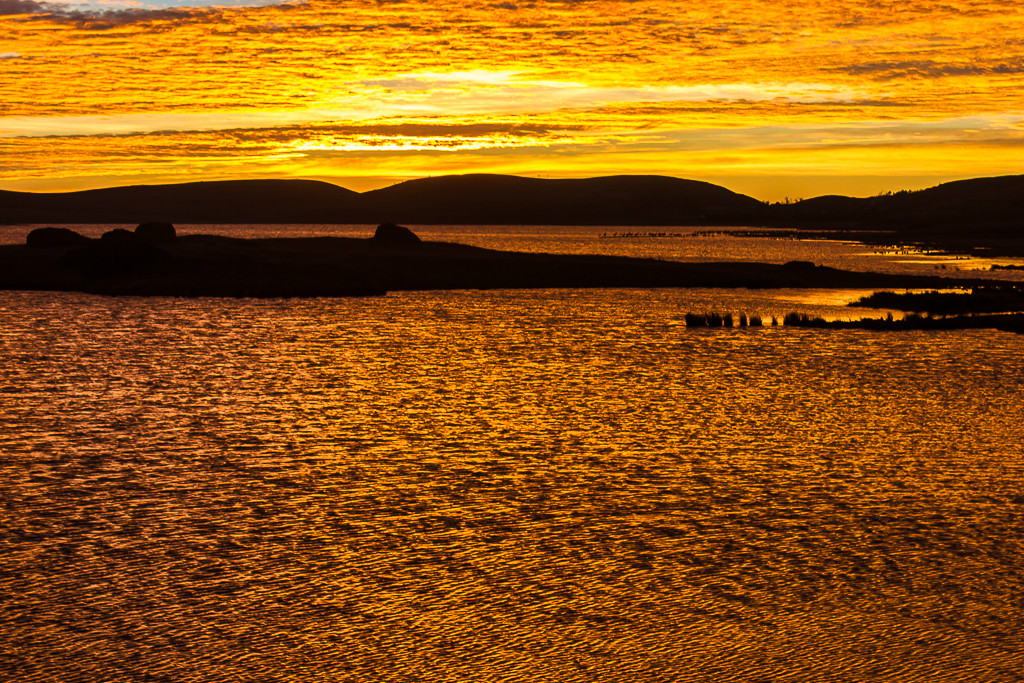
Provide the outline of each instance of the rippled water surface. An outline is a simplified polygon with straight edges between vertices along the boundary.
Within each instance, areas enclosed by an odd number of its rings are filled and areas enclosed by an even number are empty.
[[[1017,681],[1024,671],[1024,377],[1022,336],[988,331],[882,333],[785,329],[686,330],[679,318],[714,291],[557,291],[402,293],[373,299],[273,300],[115,299],[68,294],[0,293],[0,681]]]

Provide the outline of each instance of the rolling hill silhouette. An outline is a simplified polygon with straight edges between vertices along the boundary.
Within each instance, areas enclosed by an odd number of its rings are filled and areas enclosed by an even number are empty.
[[[856,198],[833,195],[818,197],[783,206],[772,206],[771,219],[776,222],[796,224],[823,223],[911,231],[924,230],[936,235],[953,236],[969,225],[975,234],[1024,236],[1024,175],[1016,175],[955,181],[918,191],[889,193],[867,198]]]
[[[762,210],[763,204],[757,200],[709,183],[661,176],[614,176],[585,179],[542,179],[511,176],[477,174],[420,179],[365,193],[363,197],[367,209],[389,221],[408,223],[490,224],[658,225],[719,224],[748,221]]]
[[[758,215],[763,203],[709,183],[658,176],[618,176],[579,180],[551,180],[495,175],[464,175],[413,180],[362,194],[323,182],[295,180],[229,181],[111,188],[67,193],[33,193],[0,191],[0,221],[8,223],[133,223],[160,219],[177,223],[339,223],[496,224],[662,225],[743,223]]]
[[[767,225],[822,229],[834,228],[892,230],[909,240],[969,240],[1012,241],[1024,236],[1024,175],[954,181],[912,193],[904,191],[865,198],[822,196],[786,205],[766,203],[709,183],[662,176],[613,176],[584,179],[542,179],[500,175],[473,174],[412,180],[362,194],[324,182],[301,180],[247,180],[122,187],[63,193],[36,193],[0,191],[0,223],[135,223],[161,220],[176,223],[254,223],[371,224],[386,222],[415,224],[596,225]]]
[[[0,191],[0,221],[7,223],[131,223],[168,220],[180,223],[344,223],[357,206],[360,194],[325,182],[305,180],[238,180],[118,187],[63,193],[33,193]]]

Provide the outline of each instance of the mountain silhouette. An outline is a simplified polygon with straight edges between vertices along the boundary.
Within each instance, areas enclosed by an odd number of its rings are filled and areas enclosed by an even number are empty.
[[[585,179],[544,179],[497,175],[476,174],[412,180],[390,187],[368,192],[363,195],[366,208],[385,220],[403,223],[444,224],[662,225],[721,224],[747,220],[761,212],[763,204],[757,200],[709,183],[661,176],[614,176]]]
[[[179,223],[345,223],[359,201],[359,193],[325,182],[305,180],[233,180],[164,185],[145,185],[109,188],[63,193],[33,193],[0,191],[0,221],[7,223],[137,223],[151,221],[168,221]]]
[[[800,226],[804,225],[887,229],[908,233],[920,232],[935,237],[971,236],[963,234],[966,227],[972,235],[1018,238],[1024,234],[1024,175],[1016,175],[955,181],[922,190],[885,193],[874,197],[858,198],[830,195],[805,200],[789,205],[772,205],[768,217],[771,222]]]
[[[137,223],[151,221],[186,223],[451,224],[662,226],[765,225],[823,229],[895,230],[906,239],[968,240],[984,237],[994,240],[1015,240],[1024,234],[1024,175],[954,181],[920,191],[887,193],[873,197],[821,196],[789,204],[768,204],[710,183],[662,176],[613,176],[584,179],[542,179],[503,175],[474,174],[417,179],[361,194],[326,182],[302,180],[245,180],[120,187],[63,193],[0,192],[0,223]]]
[[[35,193],[0,191],[0,221],[7,223],[132,223],[150,221],[181,223],[305,223],[524,224],[634,225],[727,224],[756,217],[763,206],[759,201],[709,183],[658,176],[617,176],[578,180],[555,180],[481,174],[420,179],[360,194],[328,183],[299,180],[245,180],[111,188],[65,193]]]

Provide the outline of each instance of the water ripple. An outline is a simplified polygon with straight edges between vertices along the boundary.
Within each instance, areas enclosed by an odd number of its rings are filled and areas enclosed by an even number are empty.
[[[1024,670],[1024,547],[1024,400],[1020,336],[975,331],[889,334],[784,329],[692,331],[671,324],[699,293],[604,290],[589,292],[457,292],[396,295],[368,300],[248,301],[107,299],[70,294],[0,294],[0,476],[0,679],[24,681],[313,681],[365,680],[652,681],[1012,681]]]

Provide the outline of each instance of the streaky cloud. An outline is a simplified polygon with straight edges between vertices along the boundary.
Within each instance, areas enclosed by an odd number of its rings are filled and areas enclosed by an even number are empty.
[[[0,16],[4,16],[30,14],[41,13],[50,11],[47,4],[33,0],[0,0]]]
[[[249,7],[254,8],[276,5],[295,4],[288,0],[105,0],[101,2],[82,2],[58,0],[43,2],[36,0],[0,0],[0,15],[45,15],[53,20],[74,23],[95,31],[115,28],[120,26],[157,21],[174,21],[179,22],[192,20],[211,21],[217,18],[223,10]]]
[[[903,60],[867,62],[834,67],[835,71],[855,75],[872,77],[883,80],[899,79],[911,77],[926,78],[935,78],[965,76],[1024,75],[1024,58],[1009,62],[983,63],[958,63],[940,62],[933,60]]]

